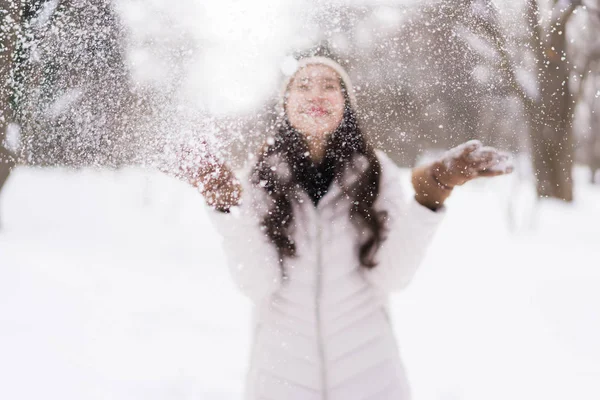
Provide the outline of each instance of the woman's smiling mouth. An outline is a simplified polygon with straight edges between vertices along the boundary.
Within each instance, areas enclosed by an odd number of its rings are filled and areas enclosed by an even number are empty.
[[[329,114],[328,110],[322,107],[316,106],[312,106],[305,109],[306,113],[314,117],[322,117]]]

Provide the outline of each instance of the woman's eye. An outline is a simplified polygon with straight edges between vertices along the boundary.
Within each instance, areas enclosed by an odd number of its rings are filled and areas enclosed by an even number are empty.
[[[308,85],[302,84],[303,85],[299,85],[298,88],[298,89],[303,90],[307,90],[309,89]]]
[[[324,88],[327,90],[335,90],[337,89],[336,86],[332,85],[328,85]]]

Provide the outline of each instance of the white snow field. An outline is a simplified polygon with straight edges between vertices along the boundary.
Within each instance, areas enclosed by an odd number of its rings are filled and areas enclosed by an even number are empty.
[[[161,400],[240,399],[250,341],[251,307],[230,282],[219,241],[207,220],[202,200],[195,190],[160,173],[133,168],[117,171],[20,168],[15,169],[0,200],[2,223],[0,234],[0,400]],[[392,309],[402,354],[412,383],[414,400],[507,400],[600,400],[600,188],[586,184],[585,170],[579,168],[575,204],[567,205],[550,201],[539,203],[535,214],[531,185],[517,182],[517,175],[475,182],[457,190],[448,203],[448,216],[431,246],[428,256],[409,288],[393,298]]]

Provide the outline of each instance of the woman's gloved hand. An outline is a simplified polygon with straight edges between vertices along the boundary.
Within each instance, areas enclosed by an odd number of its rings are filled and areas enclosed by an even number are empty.
[[[488,146],[483,146],[481,142],[477,140],[471,140],[460,145],[448,151],[437,161],[432,164],[431,169],[431,174],[438,184],[445,188],[450,189],[463,184],[473,179],[480,177],[489,177],[507,174],[512,172],[513,168],[509,154]]]
[[[413,169],[412,180],[416,200],[421,204],[433,210],[439,208],[450,195],[454,187],[462,185],[471,180],[480,177],[492,177],[507,174],[513,172],[513,166],[509,154],[488,146],[483,146],[479,140],[470,140],[448,151],[439,159],[430,164]]]
[[[231,206],[239,205],[242,192],[242,188],[240,183],[228,166],[217,158],[213,153],[207,150],[207,146],[203,146],[203,151],[200,152],[185,148],[181,150],[178,176],[184,179],[194,186],[197,187],[208,205],[220,211],[228,212]]]

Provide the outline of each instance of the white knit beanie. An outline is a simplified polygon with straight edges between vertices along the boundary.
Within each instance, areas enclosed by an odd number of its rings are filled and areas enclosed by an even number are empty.
[[[344,83],[350,102],[350,106],[354,109],[356,109],[356,99],[354,90],[351,79],[342,66],[330,58],[319,56],[313,56],[296,60],[290,57],[291,58],[285,60],[282,66],[282,70],[286,77],[283,83],[279,98],[279,111],[282,115],[285,111],[284,105],[285,99],[289,84],[294,76],[299,70],[308,65],[324,65],[334,70],[340,77]]]

